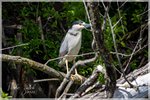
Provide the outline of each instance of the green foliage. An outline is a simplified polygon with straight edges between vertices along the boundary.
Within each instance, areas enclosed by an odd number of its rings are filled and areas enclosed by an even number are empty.
[[[142,4],[138,3],[140,4],[137,4],[138,9],[135,9],[133,14],[132,12],[132,17],[131,20],[134,21],[132,22],[137,24],[142,22],[142,16],[139,14],[141,14],[146,11],[144,11],[145,9],[144,5],[143,7]]]
[[[104,74],[99,74],[98,80],[101,84],[105,84],[105,79]]]
[[[138,67],[137,62],[137,60],[133,60],[131,64],[130,65],[131,69],[133,70],[137,68]]]
[[[1,88],[0,89],[0,93],[1,97],[0,95],[0,100],[8,100],[12,98],[12,97],[8,95],[8,93],[3,92]]]
[[[15,23],[23,25],[22,29],[18,30],[22,35],[22,41],[19,41],[15,38],[9,38],[9,42],[13,45],[15,45],[23,43],[29,43],[29,45],[24,46],[13,49],[13,55],[17,54],[17,51],[21,49],[23,52],[22,56],[25,57],[30,58],[36,61],[43,63],[50,59],[58,57],[60,45],[62,40],[65,35],[64,31],[67,31],[69,27],[70,28],[73,21],[78,20],[82,20],[86,22],[88,22],[88,20],[83,3],[81,2],[49,2],[51,3],[45,2],[38,2],[18,3],[14,2],[10,3],[3,3],[3,5],[2,18],[12,22]],[[131,51],[131,47],[128,47],[129,45],[128,41],[124,41],[123,38],[124,36],[128,35],[128,31],[129,32],[141,25],[138,23],[142,23],[142,19],[146,17],[141,16],[140,14],[145,11],[145,3],[134,3],[130,2],[123,5],[128,7],[123,7],[118,11],[116,7],[116,5],[111,5],[110,10],[110,14],[111,20],[113,25],[115,25],[120,18],[119,13],[120,12],[122,22],[119,22],[114,28],[115,37],[117,44],[118,50],[119,52],[123,52],[126,54],[131,54],[132,50]],[[91,48],[92,36],[91,32],[87,31],[88,30],[83,30],[82,45],[80,52],[80,54],[89,52],[93,51]],[[89,76],[92,72],[95,66],[99,64],[105,66],[103,61],[101,57],[99,57],[96,61],[92,63],[87,65],[86,67],[81,66],[80,65],[78,69],[80,74],[84,75],[85,76]],[[107,19],[106,26],[104,33],[104,42],[106,47],[108,51],[114,51],[114,46],[112,38],[111,31],[109,24]],[[44,36],[44,40],[41,39],[41,35],[39,26],[37,20],[39,16],[41,17],[43,34]],[[53,61],[48,63],[49,66],[55,68],[56,70],[60,70],[62,69],[58,67],[58,63],[57,61]],[[138,62],[137,61],[132,61],[131,66],[134,70],[136,67]],[[36,76],[36,72],[27,67],[24,68],[28,71],[26,72],[32,73]],[[113,56],[113,63],[116,67],[118,64],[118,60],[117,62],[116,56]],[[78,57],[77,60],[80,59],[87,59],[93,57],[93,55],[89,55],[89,56],[82,57]],[[103,76],[101,74],[99,80],[103,80]],[[147,56],[147,52],[145,50],[144,56],[146,57]],[[100,15],[101,19],[101,22],[103,22],[103,19]],[[44,49],[44,44],[46,48],[46,50],[44,50]],[[103,9],[101,10],[99,11],[103,11]],[[16,20],[11,20],[14,19]]]

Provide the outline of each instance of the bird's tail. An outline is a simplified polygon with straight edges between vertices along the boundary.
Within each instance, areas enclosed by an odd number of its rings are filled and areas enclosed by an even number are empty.
[[[58,66],[61,67],[63,71],[64,71],[68,70],[66,68],[65,62],[64,64],[63,60],[61,60],[58,62]]]
[[[65,66],[65,64],[63,60],[64,59],[60,59],[58,63],[58,66],[61,67]]]

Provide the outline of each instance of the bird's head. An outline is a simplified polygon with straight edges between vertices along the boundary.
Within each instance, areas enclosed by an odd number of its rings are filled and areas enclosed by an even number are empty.
[[[81,31],[82,29],[86,28],[87,29],[91,28],[90,24],[88,24],[80,20],[78,21],[73,22],[72,29]]]

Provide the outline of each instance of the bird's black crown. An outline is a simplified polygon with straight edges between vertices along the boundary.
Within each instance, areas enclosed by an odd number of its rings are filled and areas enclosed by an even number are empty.
[[[77,20],[79,21],[75,21],[74,20],[73,25],[78,24],[80,24],[84,22],[81,20]]]

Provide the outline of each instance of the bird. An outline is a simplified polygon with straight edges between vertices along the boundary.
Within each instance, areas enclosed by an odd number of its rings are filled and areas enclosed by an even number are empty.
[[[81,20],[77,20],[79,21],[74,21],[71,28],[69,29],[64,38],[61,44],[59,51],[59,57],[64,57],[62,58],[61,58],[59,62],[59,66],[63,66],[66,65],[67,74],[69,70],[68,69],[68,62],[72,62],[72,60],[75,64],[75,61],[76,57],[72,55],[78,55],[79,52],[81,47],[82,33],[82,29],[88,29],[92,26],[89,24],[88,24]],[[80,76],[77,71],[75,68],[75,75]]]

